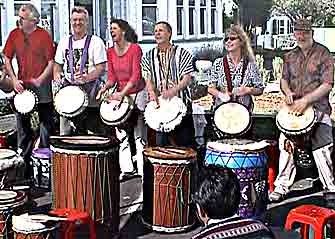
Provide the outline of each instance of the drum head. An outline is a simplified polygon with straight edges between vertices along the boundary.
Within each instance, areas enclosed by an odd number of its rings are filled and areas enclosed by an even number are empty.
[[[37,98],[35,94],[31,91],[29,90],[25,90],[21,93],[19,93],[14,96],[14,104],[15,108],[19,113],[24,114],[30,113],[34,108],[37,102]]]
[[[58,91],[54,99],[55,108],[57,112],[61,115],[68,117],[73,117],[81,113],[86,107],[88,103],[88,98],[86,93],[78,86],[67,86]]]
[[[43,223],[36,221],[32,220],[28,214],[23,214],[19,216],[13,216],[12,219],[13,230],[17,232],[26,233],[32,233],[36,232],[43,231],[47,228],[46,227]]]
[[[16,156],[16,152],[14,150],[6,149],[0,149],[0,160],[6,160],[12,158]]]
[[[47,159],[51,158],[52,152],[49,148],[38,148],[34,150],[33,149],[32,156],[33,157],[43,159]]]
[[[247,108],[243,105],[239,103],[233,102],[229,102],[221,104],[217,107],[214,113],[214,122],[217,128],[222,132],[231,135],[239,135],[244,133],[250,128],[251,124],[251,120],[250,113]]]
[[[51,145],[54,147],[63,149],[74,150],[81,150],[86,151],[84,150],[93,151],[106,150],[110,150],[113,146],[118,145],[119,142],[114,138],[109,138],[94,136],[65,136],[67,137],[62,137],[52,138],[51,136]]]
[[[26,194],[22,191],[14,191],[4,190],[0,190],[0,210],[11,208],[14,208],[21,205],[25,202],[26,198]]]
[[[208,142],[207,144],[207,148],[222,152],[226,152],[251,151],[262,151],[270,144],[265,140],[260,141],[256,141],[245,139],[223,139],[225,140],[221,140],[213,142]]]
[[[152,101],[147,104],[144,114],[145,120],[149,127],[157,131],[164,132],[169,132],[176,128],[175,127],[181,123],[182,119],[186,114],[187,108],[181,99],[177,97],[173,97],[171,100],[166,100],[159,96],[159,108],[156,102]]]
[[[159,159],[168,159],[173,160],[184,159],[195,159],[196,157],[196,153],[193,149],[184,147],[147,147],[143,152],[144,156]]]
[[[17,193],[15,191],[1,190],[0,191],[0,201],[6,201],[14,199],[17,197]]]
[[[290,107],[286,106],[284,106],[278,113],[276,117],[276,123],[280,131],[289,135],[296,135],[303,134],[311,130],[315,123],[316,123],[317,117],[316,113],[312,107],[307,108],[303,114],[298,116],[293,114],[294,113],[290,112]]]
[[[103,101],[100,106],[100,114],[102,121],[108,125],[117,125],[124,122],[129,116],[131,111],[132,107],[131,101],[129,97],[125,97],[122,103],[120,105],[120,101],[116,100],[113,100],[110,102]]]

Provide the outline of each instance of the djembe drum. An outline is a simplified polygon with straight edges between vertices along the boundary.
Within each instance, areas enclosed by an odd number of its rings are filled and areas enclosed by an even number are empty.
[[[11,234],[12,219],[13,213],[17,213],[21,210],[24,203],[26,202],[27,198],[26,194],[22,191],[21,191],[0,190],[0,238],[4,238],[8,239]]]
[[[121,124],[123,123],[130,117],[132,110],[134,107],[132,98],[126,96],[121,102],[117,100],[113,100],[110,102],[103,101],[100,106],[100,116],[103,122],[108,125],[112,126],[116,126]]]
[[[243,104],[235,102],[226,102],[218,106],[215,110],[213,119],[216,127],[223,134],[231,138],[207,143],[206,148],[205,165],[212,164],[216,164],[231,168],[237,175],[240,181],[241,195],[242,195],[239,207],[239,215],[245,217],[262,217],[266,209],[267,201],[267,156],[264,149],[269,145],[264,141],[258,142],[250,140],[233,138],[243,136],[249,131],[251,124],[251,114]]]
[[[73,85],[69,85],[62,88],[55,94],[54,101],[55,110],[62,116],[70,118],[72,118],[79,115],[80,114],[85,110],[88,105],[88,96],[87,94],[81,87]]]
[[[32,158],[33,168],[34,181],[34,185],[36,188],[40,188],[44,189],[51,190],[51,176],[50,178],[51,171],[50,167],[51,163],[50,161],[52,156],[52,151],[48,148],[38,148],[33,150],[31,158]]]
[[[53,208],[75,208],[90,213],[93,220],[110,226],[111,230],[118,233],[119,219],[119,198],[120,190],[119,177],[120,173],[118,152],[119,150],[119,142],[113,138],[110,139],[101,137],[89,136],[75,136],[71,137],[51,137],[52,163],[52,181],[53,203]]]
[[[38,218],[34,218],[33,214],[31,216],[27,214],[23,214],[18,216],[13,216],[12,224],[12,228],[14,232],[14,239],[49,239],[54,238],[56,239],[56,236],[54,232],[56,228],[56,222],[52,222],[42,219]],[[48,216],[44,217],[48,219]]]
[[[293,149],[287,149],[293,151],[295,163],[300,169],[308,171],[301,173],[304,174],[314,174],[317,172],[309,172],[315,168],[315,163],[312,155],[311,132],[317,120],[317,114],[315,110],[311,107],[306,109],[303,114],[296,114],[290,111],[290,106],[285,106],[281,108],[276,117],[276,123],[279,129],[293,145]]]
[[[21,93],[19,93],[15,95],[13,100],[15,109],[18,113],[23,114],[27,114],[33,111],[37,105],[38,103],[38,98],[36,94],[31,90],[25,90]]]
[[[18,180],[19,172],[19,166],[23,165],[24,161],[24,159],[20,156],[14,150],[8,149],[0,149],[0,189],[5,187],[6,186],[10,183],[16,182]]]
[[[144,180],[143,217],[144,223],[155,231],[172,233],[184,231],[190,229],[195,222],[195,210],[190,206],[191,196],[194,190],[196,173],[196,152],[192,149],[177,147],[149,147],[144,150],[143,154],[145,158],[144,175]]]
[[[206,150],[205,163],[206,165],[211,164],[219,165],[230,168],[234,171],[238,178],[240,183],[240,188],[242,196],[239,206],[239,215],[243,217],[248,217],[259,216],[266,210],[267,190],[267,157],[265,150],[268,145],[265,141],[256,142],[251,140],[237,139],[227,139],[214,142],[208,142]]]
[[[158,98],[159,105],[154,101],[149,102],[145,109],[144,116],[146,122],[150,128],[160,132],[169,132],[175,129],[176,126],[180,124],[187,111],[187,107],[183,102],[181,98],[175,97],[169,100],[166,100],[161,97]]]
[[[7,115],[4,115],[0,116],[0,148],[8,148],[9,144],[8,140],[16,131],[16,119],[15,114],[11,114]]]

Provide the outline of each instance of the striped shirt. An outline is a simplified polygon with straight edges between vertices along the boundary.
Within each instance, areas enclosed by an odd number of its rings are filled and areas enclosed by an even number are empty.
[[[145,80],[151,80],[155,88],[160,92],[176,86],[182,80],[184,76],[192,72],[193,72],[193,68],[192,61],[193,55],[183,48],[173,45],[169,48],[171,49],[164,53],[157,48],[154,48],[145,54],[141,61],[142,73]],[[185,104],[189,104],[191,101],[191,92],[189,87],[187,87],[178,93],[178,97],[182,98]]]

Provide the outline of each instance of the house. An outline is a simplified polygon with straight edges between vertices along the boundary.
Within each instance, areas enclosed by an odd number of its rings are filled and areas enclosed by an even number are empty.
[[[144,53],[154,46],[153,35],[153,27],[155,22],[162,20],[167,21],[172,25],[173,31],[173,35],[172,39],[176,44],[181,45],[193,51],[204,45],[214,45],[217,47],[224,46],[222,41],[224,29],[223,25],[225,0],[0,0],[0,49],[2,48],[10,31],[16,27],[16,22],[19,8],[21,4],[28,3],[32,3],[40,10],[41,16],[40,25],[49,31],[54,41],[57,43],[62,36],[69,34],[70,30],[70,21],[69,23],[70,9],[74,6],[83,6],[88,9],[90,16],[90,32],[98,35],[102,38],[110,45],[110,21],[112,17],[121,18],[126,20],[131,24],[138,34],[140,43]]]

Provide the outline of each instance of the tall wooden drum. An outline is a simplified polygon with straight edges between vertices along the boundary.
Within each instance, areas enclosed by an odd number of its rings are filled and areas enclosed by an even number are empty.
[[[171,233],[185,231],[191,228],[195,221],[196,215],[194,209],[190,206],[191,198],[195,186],[196,168],[196,153],[193,149],[177,147],[150,147],[145,149],[143,153],[145,158],[144,173],[143,219],[145,224],[155,231],[166,232]]]
[[[119,224],[119,211],[120,191],[119,176],[120,172],[119,161],[119,144],[117,140],[113,138],[112,139],[92,136],[74,136],[70,137],[59,137],[51,138],[51,149],[53,154],[52,167],[51,165],[52,177],[53,208],[73,208],[88,212],[96,222],[102,223],[110,226],[113,231],[117,232]]]

